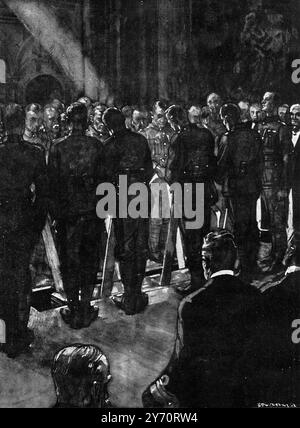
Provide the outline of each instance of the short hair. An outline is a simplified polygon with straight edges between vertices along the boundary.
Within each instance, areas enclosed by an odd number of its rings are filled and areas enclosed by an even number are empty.
[[[280,108],[284,108],[289,109],[290,108],[288,104],[284,103],[286,104],[282,104],[278,106],[278,110]]]
[[[186,110],[182,107],[178,105],[172,105],[167,109],[166,113],[168,120],[169,120],[176,124],[184,124],[188,123]]]
[[[290,107],[290,111],[295,108],[300,108],[300,104],[294,104]]]
[[[79,102],[75,102],[68,107],[67,112],[67,120],[71,123],[75,125],[81,125],[85,130],[87,126],[88,115],[88,111],[87,108],[85,104]]]
[[[233,269],[238,255],[237,246],[234,237],[232,233],[225,229],[221,229],[214,232],[209,233],[204,239],[203,250],[204,255],[209,259],[211,266],[212,270],[215,271],[226,269]]]
[[[278,108],[280,106],[281,102],[281,97],[279,93],[275,91],[269,91],[266,93],[270,93],[273,97],[273,101],[274,105]]]
[[[127,105],[123,107],[122,107],[121,111],[122,113],[125,117],[126,118],[131,118],[134,110],[135,109],[131,106]]]
[[[40,104],[36,103],[32,103],[28,105],[27,106],[25,110],[26,115],[29,111],[33,112],[37,114],[39,114],[43,112],[42,106]]]
[[[221,118],[229,118],[235,123],[239,122],[241,118],[241,111],[238,105],[237,105],[233,103],[226,103],[228,104],[224,104],[221,108],[220,113]]]
[[[207,119],[209,116],[210,118],[211,112],[208,106],[203,106],[201,112],[201,118],[203,119]]]
[[[121,111],[115,108],[109,108],[104,112],[103,117],[103,121],[107,128],[116,132],[117,132],[124,129],[125,127],[125,118]]]
[[[25,118],[25,114],[23,109],[21,105],[15,103],[11,103],[6,106],[4,117],[4,124],[5,128],[8,132],[14,129],[24,126]]]
[[[243,105],[244,104],[248,106],[249,109],[250,107],[250,102],[247,100],[243,100],[239,101],[238,105],[241,109],[241,105]]]
[[[167,107],[167,105],[164,101],[160,100],[158,100],[153,104],[152,108],[152,112],[155,113],[158,107],[159,108],[163,110],[166,111]]]
[[[60,113],[58,114],[62,114],[65,110],[65,105],[58,99],[54,99],[50,104]]]
[[[92,121],[93,121],[96,114],[99,113],[103,114],[107,109],[108,108],[105,104],[98,102],[96,104],[95,102],[90,110],[89,118],[91,122]]]
[[[110,379],[110,370],[107,358],[100,348],[96,346],[76,344],[62,349],[55,355],[52,366],[52,375],[56,390],[58,400],[60,404],[71,404],[80,407],[84,406],[84,398],[89,395],[95,381],[97,381],[103,385],[106,385]]]
[[[188,112],[188,116],[189,120],[191,123],[193,122],[195,117],[197,117],[201,118],[201,107],[199,106],[193,105],[189,108]]]
[[[93,103],[92,102],[90,98],[86,96],[83,96],[79,98],[77,102],[83,104],[87,106],[89,106]]]
[[[250,106],[250,110],[252,108],[257,108],[262,109],[262,107],[261,103],[257,102],[254,103],[253,102]]]

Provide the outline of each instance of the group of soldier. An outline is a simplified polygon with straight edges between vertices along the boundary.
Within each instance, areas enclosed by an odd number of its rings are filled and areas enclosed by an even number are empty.
[[[276,93],[265,93],[262,103],[251,104],[246,101],[223,104],[218,94],[211,94],[205,107],[193,106],[187,110],[178,105],[167,106],[161,101],[155,102],[150,113],[142,108],[127,107],[120,109],[99,103],[94,104],[85,96],[67,108],[58,100],[54,100],[43,108],[37,104],[31,104],[24,109],[15,103],[4,107],[0,151],[0,214],[1,248],[0,318],[5,321],[7,328],[7,342],[3,349],[10,356],[17,356],[29,347],[34,335],[28,328],[31,290],[30,259],[48,217],[55,231],[60,260],[64,288],[68,306],[60,311],[62,318],[72,329],[88,328],[98,318],[98,310],[91,305],[99,264],[101,244],[106,235],[104,221],[96,216],[97,188],[100,183],[108,182],[117,186],[120,175],[127,175],[128,185],[139,183],[194,184],[192,197],[196,198],[196,183],[204,183],[204,223],[200,230],[190,230],[185,226],[186,218],[180,221],[187,266],[191,274],[191,285],[179,292],[190,293],[204,285],[205,279],[202,263],[202,241],[210,231],[225,228],[234,234],[239,256],[238,274],[246,279],[258,268],[266,273],[281,267],[287,248],[287,225],[290,191],[293,187],[294,238],[290,247],[295,248],[300,235],[299,226],[299,206],[300,191],[296,165],[298,141],[300,134],[300,105],[282,106]],[[148,304],[148,296],[142,292],[147,260],[163,263],[170,218],[121,218],[118,214],[113,221],[116,242],[115,255],[119,263],[124,292],[121,298],[114,298],[114,303],[128,315],[142,312]],[[261,230],[271,238],[271,251],[259,253],[259,231],[257,223],[257,201],[261,199]]]

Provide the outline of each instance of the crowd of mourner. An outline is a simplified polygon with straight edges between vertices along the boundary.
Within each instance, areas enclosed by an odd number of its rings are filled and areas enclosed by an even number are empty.
[[[157,101],[149,108],[136,106],[114,107],[82,97],[68,107],[55,98],[44,106],[34,103],[24,107],[12,103],[1,107],[0,150],[0,317],[6,323],[7,342],[1,349],[12,359],[28,351],[34,341],[34,332],[28,328],[32,287],[31,267],[34,257],[45,257],[46,251],[42,233],[47,223],[52,233],[59,257],[63,286],[68,305],[60,310],[63,322],[74,330],[87,328],[99,318],[99,310],[92,302],[101,259],[104,267],[102,274],[109,282],[107,297],[111,293],[116,259],[124,292],[121,296],[111,296],[112,302],[129,317],[144,312],[149,304],[148,295],[142,289],[148,260],[163,265],[163,271],[174,266],[177,231],[180,230],[185,260],[191,279],[188,285],[177,284],[176,291],[183,299],[179,307],[176,343],[172,357],[166,369],[145,391],[142,398],[144,407],[254,407],[270,403],[281,405],[300,405],[299,359],[300,337],[300,234],[300,104],[284,105],[276,92],[267,92],[261,99],[224,102],[218,94],[209,94],[206,105],[184,106]],[[121,175],[127,177],[128,186],[137,183],[161,183],[171,189],[173,183],[191,184],[193,204],[197,199],[198,183],[204,184],[204,218],[200,229],[186,227],[191,219],[160,215],[155,218],[125,218],[119,211],[108,228],[106,219],[97,217],[96,207],[100,197],[96,191],[100,183],[112,183],[117,187]],[[59,352],[54,360],[53,373],[59,406],[96,407],[108,404],[107,384],[110,377],[107,359],[98,348],[78,345]],[[263,293],[253,285],[255,280],[282,273],[283,281]],[[79,362],[83,372],[100,385],[98,389],[78,381],[76,368]],[[155,200],[161,213],[162,200],[159,196]],[[174,211],[170,191],[169,210]],[[134,197],[128,194],[128,205]],[[75,392],[80,382],[81,393]],[[117,199],[123,198],[119,188]]]

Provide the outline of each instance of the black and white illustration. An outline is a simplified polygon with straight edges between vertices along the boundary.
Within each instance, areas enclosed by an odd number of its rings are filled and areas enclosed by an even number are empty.
[[[293,408],[300,407],[300,2],[296,0],[33,0],[0,0],[0,408],[97,408],[103,422],[136,423],[134,412],[143,409],[155,423],[158,414],[187,418],[197,423],[199,408]],[[132,409],[128,416],[118,419],[119,409]]]

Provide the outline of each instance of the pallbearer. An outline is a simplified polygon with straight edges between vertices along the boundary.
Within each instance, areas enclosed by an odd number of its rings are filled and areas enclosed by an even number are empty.
[[[47,209],[48,187],[45,159],[42,148],[24,141],[22,137],[24,129],[24,113],[21,107],[15,104],[11,104],[6,107],[5,126],[8,137],[7,142],[0,146],[0,270],[0,318],[6,322],[7,335],[6,352],[11,357],[15,357],[26,350],[33,340],[33,333],[27,329],[30,309],[31,283],[29,268],[30,258],[35,245],[45,224]]]
[[[120,262],[121,277],[124,287],[124,293],[121,299],[114,298],[115,304],[123,310],[128,315],[133,315],[144,310],[148,303],[148,298],[141,290],[146,268],[146,264],[148,255],[148,248],[149,222],[147,218],[120,218],[120,213],[118,213],[115,223],[115,228],[117,244],[117,257]],[[120,111],[116,109],[110,108],[104,113],[103,120],[113,135],[113,138],[105,145],[105,164],[107,180],[116,185],[119,183],[119,176],[125,176],[127,180],[128,186],[135,183],[149,183],[153,174],[152,164],[150,151],[146,140],[143,136],[126,129],[124,117]],[[133,198],[129,196],[127,208]],[[119,198],[125,196],[119,193]]]
[[[234,104],[225,104],[221,109],[221,116],[224,124],[229,131],[222,136],[218,160],[218,179],[222,185],[223,196],[226,198],[228,211],[232,218],[233,230],[236,239],[241,266],[243,274],[247,274],[251,275],[256,264],[258,248],[258,227],[256,219],[256,211],[257,201],[261,192],[263,160],[262,155],[262,144],[259,134],[255,131],[249,128],[249,125],[241,122],[241,113],[239,107]]]
[[[186,122],[183,108],[172,111],[176,116],[176,120],[180,125],[182,131],[179,135],[175,147],[175,158],[171,168],[174,180],[178,180],[182,185],[184,189],[185,184],[192,184],[193,209],[196,210],[196,183],[204,184],[204,222],[201,228],[191,229],[187,229],[187,219],[183,220],[184,240],[187,261],[187,265],[191,274],[191,285],[187,288],[177,287],[178,291],[187,293],[192,292],[198,289],[203,285],[204,279],[202,264],[202,249],[203,239],[210,229],[211,207],[217,200],[217,195],[214,182],[216,167],[216,159],[214,153],[214,140],[213,136],[209,130],[204,128],[199,128],[197,123],[190,117],[191,122],[188,127],[183,127]]]
[[[53,203],[52,216],[57,221],[58,239],[60,246],[61,264],[64,286],[68,302],[68,308],[61,311],[62,319],[73,328],[77,329],[89,326],[98,317],[98,310],[90,305],[98,271],[101,232],[103,227],[103,222],[96,216],[96,189],[102,179],[102,147],[97,140],[86,136],[87,120],[87,107],[81,103],[75,103],[69,107],[67,114],[72,126],[72,135],[54,146],[51,151],[49,161],[49,171]]]
[[[264,122],[259,126],[259,131],[263,141],[263,174],[261,202],[262,204],[262,228],[270,233],[272,242],[272,250],[271,254],[261,257],[259,261],[260,266],[263,271],[271,271],[275,268],[282,267],[282,262],[287,246],[287,234],[288,212],[290,184],[289,180],[290,172],[290,154],[292,150],[292,136],[288,126],[284,125],[278,116],[279,96],[273,92],[267,92],[264,96],[262,101],[263,111],[265,115]]]

